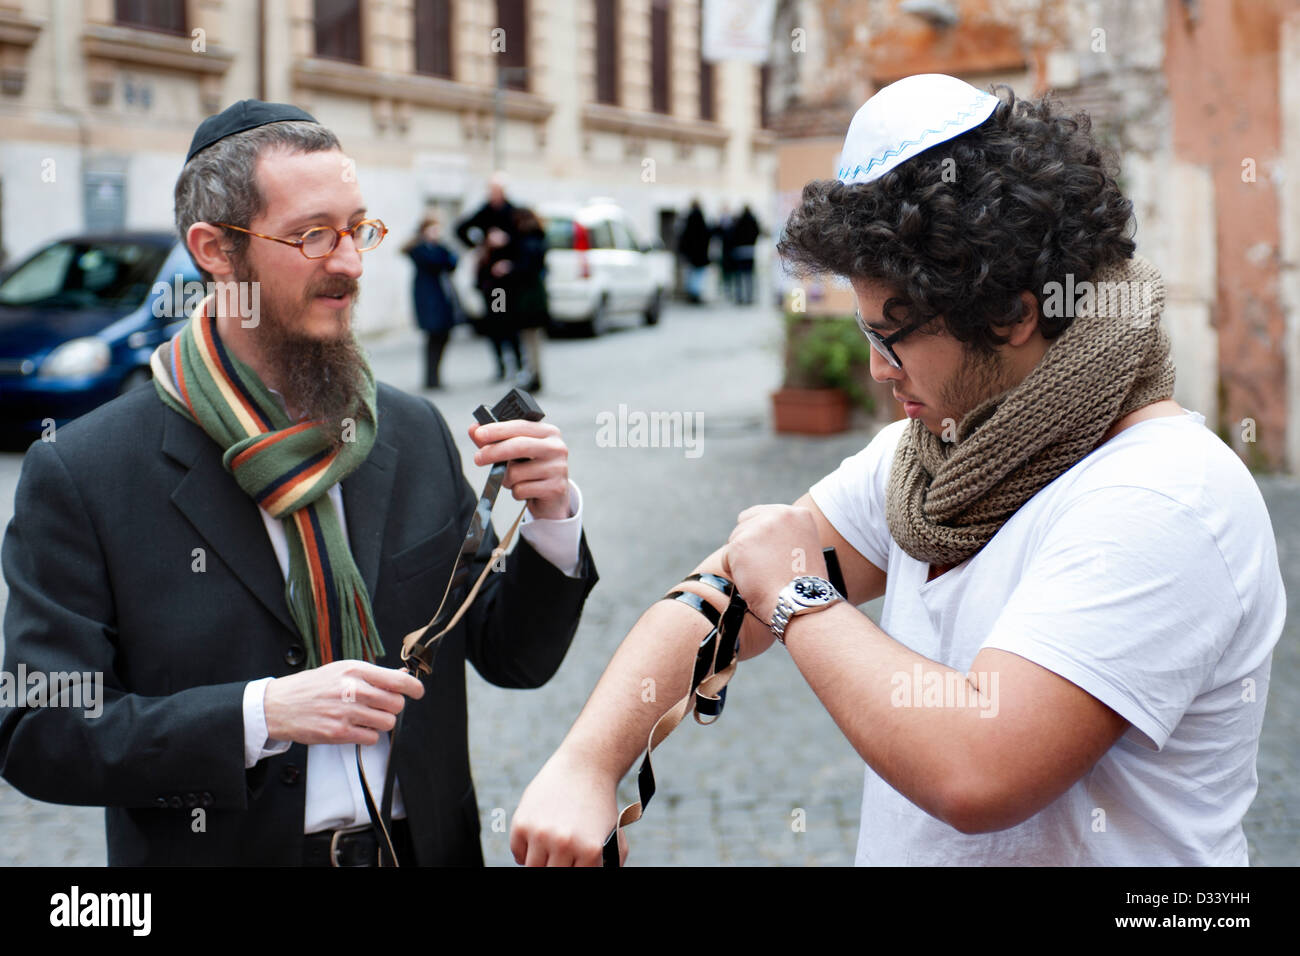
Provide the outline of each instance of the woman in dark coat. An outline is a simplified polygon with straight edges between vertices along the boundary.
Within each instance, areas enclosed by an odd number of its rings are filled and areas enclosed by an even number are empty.
[[[440,242],[440,222],[434,215],[423,219],[418,234],[403,247],[403,251],[411,258],[416,268],[413,291],[417,324],[426,332],[425,389],[441,388],[439,373],[441,358],[452,329],[459,319],[459,305],[450,279],[458,261],[457,255]]]
[[[544,261],[547,245],[544,228],[532,210],[524,208],[517,210],[515,221],[515,253],[510,312],[515,328],[519,331],[527,358],[527,380],[521,375],[520,387],[532,392],[540,391],[541,351],[541,329],[548,324],[549,316]]]

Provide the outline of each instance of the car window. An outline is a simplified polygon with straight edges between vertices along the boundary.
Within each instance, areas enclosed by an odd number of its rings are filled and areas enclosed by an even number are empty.
[[[627,226],[622,222],[618,220],[611,220],[610,224],[614,239],[615,244],[618,248],[626,250],[635,250],[637,247],[633,239]]]
[[[590,247],[594,249],[611,249],[615,247],[611,226],[609,220],[602,220],[587,225],[590,241]]]
[[[75,246],[59,243],[42,250],[13,272],[0,286],[0,302],[12,305],[23,305],[51,297],[62,288],[72,259],[76,253]]]
[[[544,225],[548,249],[573,249],[573,219],[565,217],[549,217],[544,220]]]
[[[0,286],[0,303],[13,306],[88,308],[107,306],[137,306],[144,302],[168,253],[168,248],[137,242],[108,240],[94,243],[65,241],[55,243],[41,250],[15,270]]]
[[[640,251],[641,247],[639,237],[631,222],[626,221],[622,223],[625,230],[629,244],[628,248]]]

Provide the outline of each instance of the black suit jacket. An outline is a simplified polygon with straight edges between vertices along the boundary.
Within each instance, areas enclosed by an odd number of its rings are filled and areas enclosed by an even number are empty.
[[[74,708],[22,707],[5,710],[0,718],[0,774],[28,796],[48,802],[105,806],[109,864],[299,864],[302,852],[307,748],[300,744],[245,770],[242,695],[248,680],[301,671],[303,646],[284,599],[284,580],[258,509],[221,465],[221,449],[199,428],[163,405],[150,387],[137,390],[58,430],[54,442],[36,441],[25,457],[1,557],[10,592],[4,620],[6,670],[103,672],[103,713],[93,718]],[[491,571],[470,613],[443,640],[421,701],[409,700],[393,758],[420,864],[482,864],[478,813],[468,759],[464,662],[467,657],[486,680],[503,687],[539,687],[555,673],[572,639],[585,598],[598,578],[583,536],[579,577],[568,578],[521,539],[500,573]],[[398,666],[401,638],[434,615],[476,502],[445,421],[429,403],[380,383],[377,439],[366,461],[341,483],[351,550],[369,591],[388,666]],[[205,808],[206,828],[196,833],[195,808]],[[493,533],[481,552],[475,575],[496,539]]]

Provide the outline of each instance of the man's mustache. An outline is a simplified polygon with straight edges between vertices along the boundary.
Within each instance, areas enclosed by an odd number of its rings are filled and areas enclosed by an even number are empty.
[[[359,295],[359,284],[358,280],[345,277],[340,277],[308,288],[306,297],[308,301],[318,296],[335,296],[350,295],[355,301]]]

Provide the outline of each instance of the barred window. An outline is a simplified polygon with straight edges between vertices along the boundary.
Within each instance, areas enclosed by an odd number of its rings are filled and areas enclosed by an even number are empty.
[[[422,74],[453,78],[452,39],[452,13],[450,0],[415,0],[416,71]]]
[[[497,0],[497,26],[504,30],[505,49],[495,55],[499,58],[499,66],[508,68],[524,68],[528,67],[527,54],[527,7],[526,0]],[[517,69],[506,74],[504,85],[509,89],[528,90],[527,74]]]
[[[699,56],[699,117],[703,120],[713,121],[716,117],[715,100],[715,64],[704,59],[703,52],[703,8],[701,4],[699,23],[700,27],[698,38]]]
[[[317,56],[362,63],[361,38],[362,26],[359,0],[315,0],[314,20],[315,34],[315,48]]]
[[[657,112],[671,113],[670,82],[670,25],[668,0],[652,0],[651,13],[651,59],[652,109]]]
[[[619,104],[619,73],[618,69],[619,51],[618,33],[619,25],[619,0],[596,0],[595,38],[596,42],[596,102],[614,105]]]
[[[182,35],[188,35],[186,10],[186,0],[115,0],[114,16],[117,23],[129,26]]]

